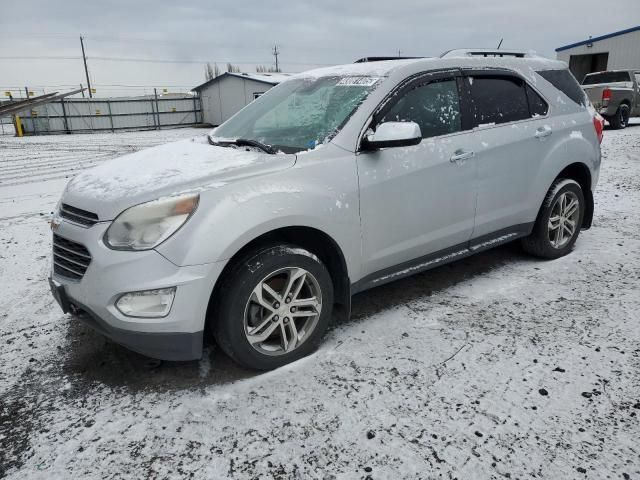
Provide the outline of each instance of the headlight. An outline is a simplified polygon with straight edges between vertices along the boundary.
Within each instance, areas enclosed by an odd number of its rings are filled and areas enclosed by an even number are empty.
[[[125,250],[146,250],[154,248],[176,232],[190,217],[196,209],[199,201],[199,194],[190,194],[163,198],[132,207],[124,211],[116,218],[108,229],[104,237],[105,244],[112,249]]]

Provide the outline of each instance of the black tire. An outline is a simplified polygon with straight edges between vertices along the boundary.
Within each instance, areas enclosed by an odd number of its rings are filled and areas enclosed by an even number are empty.
[[[281,244],[260,248],[239,259],[222,281],[222,288],[218,291],[219,299],[213,313],[211,330],[218,345],[236,362],[246,367],[261,370],[270,370],[289,363],[308,355],[316,349],[326,331],[332,314],[333,302],[333,284],[329,272],[319,258],[302,248],[287,244]],[[271,274],[290,267],[302,268],[313,276],[321,292],[322,306],[314,328],[300,345],[290,352],[283,352],[278,355],[263,354],[250,344],[245,331],[245,317],[247,304],[255,287]]]
[[[585,208],[585,202],[584,195],[580,186],[577,182],[571,179],[565,179],[561,178],[554,181],[547,194],[538,214],[532,233],[527,237],[523,238],[521,242],[525,251],[535,256],[546,259],[555,259],[564,256],[571,252],[578,237],[584,216]],[[566,243],[559,247],[554,246],[550,237],[549,220],[553,210],[559,197],[567,192],[571,192],[578,199],[578,212],[576,226],[573,234]]]
[[[630,115],[630,108],[625,104],[621,104],[613,117],[608,118],[609,123],[612,129],[623,129],[627,127]]]

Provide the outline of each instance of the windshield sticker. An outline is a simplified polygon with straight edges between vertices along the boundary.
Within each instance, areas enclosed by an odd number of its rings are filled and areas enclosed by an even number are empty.
[[[354,76],[350,77],[345,77],[340,80],[335,86],[364,86],[368,87],[372,86],[380,80],[380,77],[373,77],[365,76],[367,77],[359,76]]]

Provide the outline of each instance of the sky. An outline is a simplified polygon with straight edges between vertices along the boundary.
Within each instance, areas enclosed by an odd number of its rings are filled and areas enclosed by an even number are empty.
[[[278,44],[280,68],[286,72],[299,72],[320,66],[349,63],[360,57],[379,55],[436,56],[446,50],[463,47],[496,47],[502,37],[502,47],[531,50],[554,58],[556,47],[640,24],[640,0],[535,0],[396,0],[392,1],[332,0],[268,0],[260,2],[233,1],[121,0],[96,2],[89,0],[23,0],[19,2],[4,1],[0,13],[0,96],[5,90],[24,91],[24,85],[37,92],[62,91],[86,83],[78,36],[84,36],[91,81],[99,97],[151,93],[154,87],[183,92],[203,82],[205,62],[217,63],[224,72],[227,62],[240,66],[242,71],[254,72],[257,64],[270,66],[274,65],[273,46]]]

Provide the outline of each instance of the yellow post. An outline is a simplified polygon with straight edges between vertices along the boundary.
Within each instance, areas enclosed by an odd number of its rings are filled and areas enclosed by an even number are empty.
[[[21,120],[19,115],[15,115],[14,118],[16,134],[17,137],[23,137],[23,130]]]

